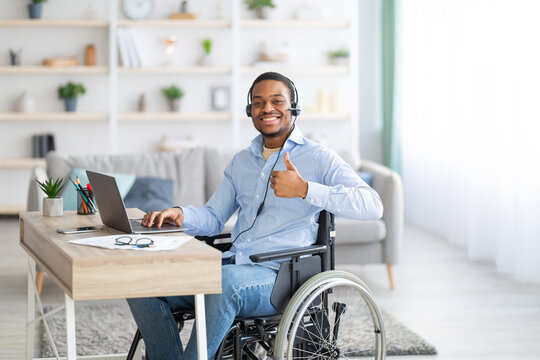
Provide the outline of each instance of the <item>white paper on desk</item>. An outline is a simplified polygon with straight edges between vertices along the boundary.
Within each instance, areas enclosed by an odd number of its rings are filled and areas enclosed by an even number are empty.
[[[99,247],[109,249],[131,250],[152,251],[162,251],[175,249],[193,238],[193,237],[185,235],[173,236],[159,236],[137,235],[130,234],[132,235],[114,235],[95,237],[68,241],[71,243]],[[143,238],[148,238],[154,241],[152,246],[139,248],[134,245],[115,245],[116,239],[122,236],[128,236],[132,238],[132,243],[136,243],[136,239]]]

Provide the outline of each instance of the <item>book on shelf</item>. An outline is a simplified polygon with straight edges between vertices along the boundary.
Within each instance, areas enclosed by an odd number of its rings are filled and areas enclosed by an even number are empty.
[[[53,134],[37,134],[32,136],[32,158],[44,158],[49,151],[55,150],[55,140]]]
[[[142,65],[140,54],[137,48],[131,29],[127,28],[119,27],[117,30],[117,37],[121,63],[125,67],[141,67]]]

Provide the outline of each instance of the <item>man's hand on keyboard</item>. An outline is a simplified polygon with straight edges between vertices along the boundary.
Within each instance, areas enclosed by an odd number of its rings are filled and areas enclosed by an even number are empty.
[[[183,212],[181,208],[170,208],[161,211],[157,211],[146,213],[141,221],[141,225],[146,227],[150,227],[154,226],[160,228],[165,220],[166,221],[170,222],[180,227],[183,221]]]

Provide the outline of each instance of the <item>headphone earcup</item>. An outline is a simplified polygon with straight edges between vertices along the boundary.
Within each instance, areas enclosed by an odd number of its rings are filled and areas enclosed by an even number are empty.
[[[296,102],[295,102],[291,104],[291,115],[295,116],[299,116],[301,111],[301,110],[300,106],[299,108]]]
[[[251,117],[252,114],[251,109],[251,104],[248,104],[246,107],[246,115],[249,117]]]

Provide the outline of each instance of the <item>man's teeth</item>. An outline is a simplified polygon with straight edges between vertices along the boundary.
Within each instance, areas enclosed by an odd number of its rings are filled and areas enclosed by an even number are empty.
[[[263,121],[270,121],[277,120],[277,117],[273,117],[269,118],[264,118]]]

